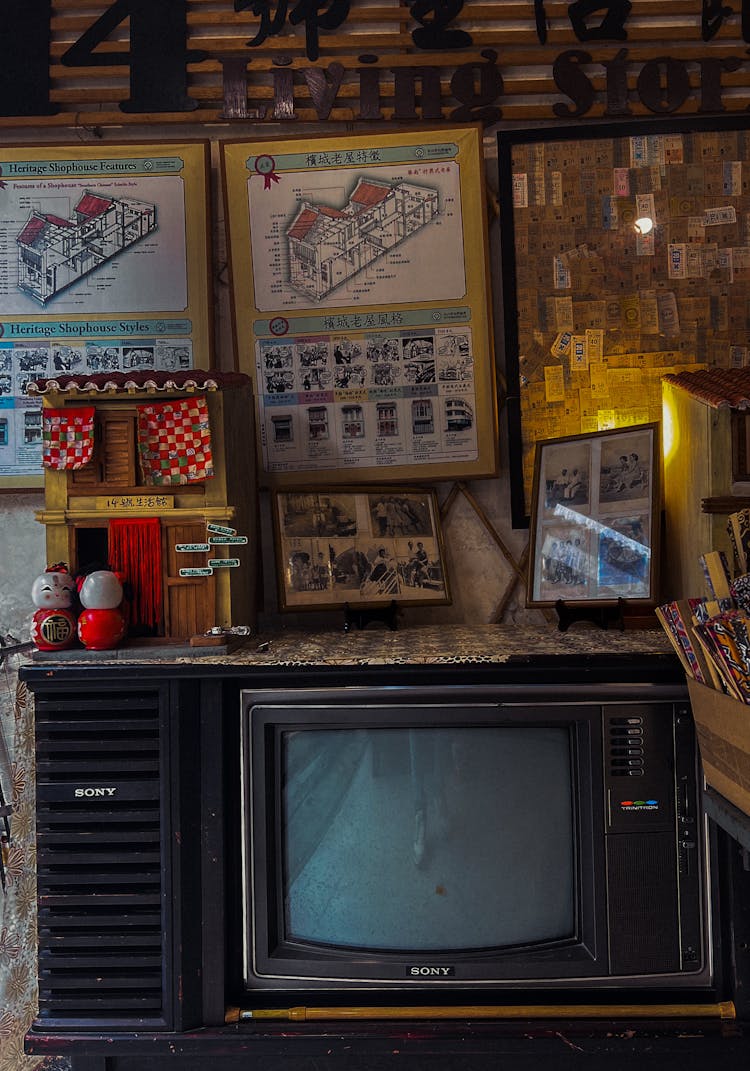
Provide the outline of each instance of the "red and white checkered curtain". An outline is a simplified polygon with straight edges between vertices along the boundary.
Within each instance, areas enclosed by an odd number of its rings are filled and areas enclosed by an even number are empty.
[[[43,408],[43,465],[48,468],[58,470],[69,470],[80,469],[91,460],[94,444],[94,407],[83,407],[79,408]]]
[[[145,483],[151,485],[179,485],[201,480],[214,476],[208,409],[205,395],[184,399],[138,406],[138,432],[140,459]]]

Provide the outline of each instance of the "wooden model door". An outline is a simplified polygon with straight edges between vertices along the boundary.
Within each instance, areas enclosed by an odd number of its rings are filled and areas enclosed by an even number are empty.
[[[214,576],[182,577],[178,573],[181,568],[195,568],[206,567],[207,553],[176,552],[175,548],[177,544],[206,543],[206,523],[171,522],[163,521],[163,552],[164,569],[163,586],[164,608],[164,631],[167,638],[188,638],[193,635],[202,634],[216,624],[216,584]]]

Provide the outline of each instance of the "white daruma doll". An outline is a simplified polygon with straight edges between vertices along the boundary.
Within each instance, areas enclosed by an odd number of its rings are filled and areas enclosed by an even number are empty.
[[[126,631],[125,617],[119,608],[123,597],[122,583],[116,573],[106,570],[97,570],[84,577],[80,583],[79,594],[80,601],[84,609],[78,617],[78,638],[88,650],[105,650],[113,648],[123,639]]]
[[[32,641],[39,650],[48,651],[60,650],[70,647],[76,639],[76,618],[71,609],[75,597],[76,585],[65,563],[57,563],[48,567],[46,571],[34,580],[31,591],[32,602],[38,608],[33,616],[30,633]]]

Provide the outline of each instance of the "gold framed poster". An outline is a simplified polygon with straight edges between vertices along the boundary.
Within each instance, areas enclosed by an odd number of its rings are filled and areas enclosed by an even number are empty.
[[[440,128],[298,140],[222,143],[222,169],[228,225],[234,325],[240,370],[253,376],[255,386],[259,471],[266,487],[378,480],[402,481],[494,475],[497,465],[497,429],[481,129],[473,124],[459,129]]]
[[[385,605],[395,602],[410,605],[438,605],[450,602],[438,505],[434,490],[375,486],[367,488],[314,488],[273,492],[272,496],[279,605],[280,610],[312,610]]]
[[[532,509],[530,566],[526,606],[549,606],[562,602],[611,602],[621,599],[640,605],[653,605],[658,599],[657,589],[660,504],[660,477],[659,424],[653,423],[543,441],[536,443]]]
[[[25,394],[28,381],[58,375],[140,371],[166,372],[211,367],[213,350],[208,141],[20,146],[0,149],[0,425],[0,488],[42,487],[42,417],[40,397]]]

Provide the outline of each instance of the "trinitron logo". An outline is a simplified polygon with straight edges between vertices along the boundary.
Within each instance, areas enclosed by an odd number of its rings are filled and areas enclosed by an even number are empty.
[[[643,810],[651,811],[659,809],[659,801],[654,799],[647,800],[629,800],[621,801],[620,805],[621,809],[626,811]]]

